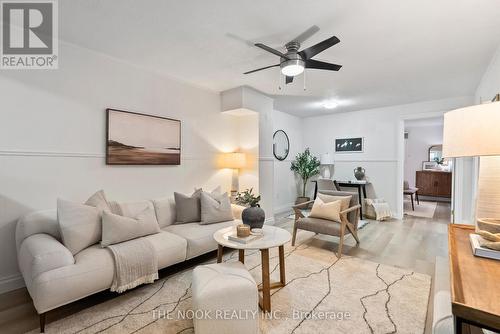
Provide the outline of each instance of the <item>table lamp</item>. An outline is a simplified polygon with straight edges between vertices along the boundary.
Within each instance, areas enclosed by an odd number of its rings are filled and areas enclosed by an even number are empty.
[[[481,157],[478,180],[477,196],[475,204],[476,229],[483,230],[493,233],[500,233],[500,133],[499,128],[500,120],[500,101],[453,110],[444,114],[443,147],[443,157],[447,158],[462,157]],[[490,217],[480,217],[487,213]]]
[[[323,179],[324,178],[329,179],[331,176],[331,171],[330,169],[333,164],[334,166],[334,161],[332,156],[328,153],[325,153],[320,155],[320,165],[322,166],[326,166],[326,168],[323,168],[322,171],[321,175]]]
[[[239,152],[233,152],[229,153],[225,153],[221,155],[220,162],[220,168],[227,168],[233,170],[231,192],[231,199],[234,200],[238,192],[239,188],[239,170],[246,166],[246,154]]]

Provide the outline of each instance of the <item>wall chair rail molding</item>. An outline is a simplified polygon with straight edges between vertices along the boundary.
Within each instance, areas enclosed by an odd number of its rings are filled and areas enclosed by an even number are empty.
[[[76,151],[42,151],[28,150],[24,150],[18,149],[20,150],[0,150],[0,156],[10,156],[43,157],[60,157],[81,158],[105,158],[105,153],[78,152]]]

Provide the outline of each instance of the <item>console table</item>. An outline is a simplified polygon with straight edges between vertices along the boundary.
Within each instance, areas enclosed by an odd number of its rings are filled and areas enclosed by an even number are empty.
[[[361,205],[360,212],[360,219],[363,219],[363,195],[365,199],[367,198],[366,191],[366,186],[369,182],[346,181],[336,181],[339,186],[342,187],[348,187],[357,188],[359,203]],[[313,180],[312,182],[315,183],[314,198],[315,199],[316,199],[318,191],[317,181]]]
[[[451,293],[452,311],[454,318],[455,332],[460,334],[467,331],[469,325],[496,331],[500,331],[500,289],[498,285],[498,280],[500,276],[500,260],[496,260],[473,256],[469,239],[469,234],[474,233],[474,226],[466,225],[450,224],[448,231]]]

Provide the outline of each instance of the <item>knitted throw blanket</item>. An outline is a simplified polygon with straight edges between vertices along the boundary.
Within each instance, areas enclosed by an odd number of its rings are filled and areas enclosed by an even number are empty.
[[[133,288],[139,285],[147,283],[153,283],[158,277],[158,262],[157,255],[151,243],[146,238],[139,238],[108,246],[114,258],[115,268],[115,275],[110,290],[120,293]]]

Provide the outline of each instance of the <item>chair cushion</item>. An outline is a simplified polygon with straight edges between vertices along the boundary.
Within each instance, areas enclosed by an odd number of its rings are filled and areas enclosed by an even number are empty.
[[[339,200],[341,201],[341,206],[340,210],[343,211],[349,208],[350,203],[352,198],[352,195],[344,196],[336,196],[319,193],[318,196],[322,201],[326,203],[333,202]]]
[[[241,221],[237,220],[228,221],[214,224],[203,225],[196,223],[191,223],[171,225],[163,228],[163,230],[177,235],[187,240],[187,251],[186,258],[189,259],[217,249],[217,244],[212,235],[219,229],[234,225],[241,224]]]
[[[311,210],[309,217],[325,219],[333,221],[340,222],[341,201],[339,200],[331,202],[326,203],[319,197],[317,197]]]
[[[300,218],[296,224],[297,228],[317,233],[330,235],[335,236],[340,236],[341,224],[339,223],[328,220],[316,218],[307,217],[305,218]],[[346,227],[345,234],[349,233],[349,231]]]

